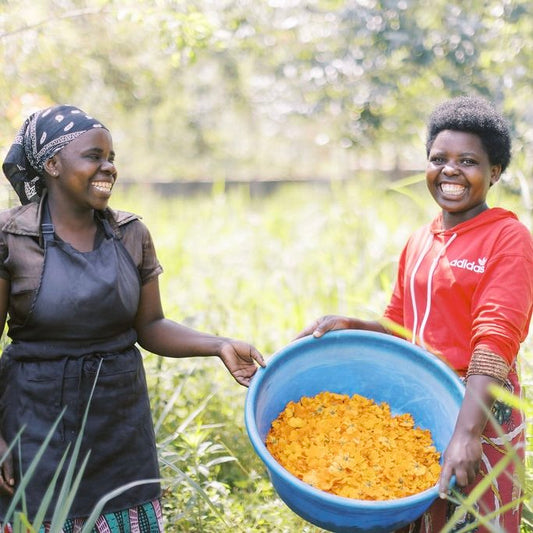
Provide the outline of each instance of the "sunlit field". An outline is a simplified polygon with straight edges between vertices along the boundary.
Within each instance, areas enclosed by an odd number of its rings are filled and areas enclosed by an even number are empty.
[[[216,186],[211,194],[194,197],[164,197],[142,187],[115,192],[111,206],[140,213],[151,230],[164,270],[160,283],[167,316],[198,329],[251,341],[267,357],[292,340],[304,326],[322,313],[343,313],[370,318],[378,316],[386,305],[394,282],[396,261],[409,232],[435,215],[436,207],[421,183],[402,188],[363,176],[352,182],[319,185],[287,184],[265,197],[252,196],[246,187],[225,194],[223,184]],[[164,505],[168,532],[212,532],[231,531],[254,532],[320,532],[291,512],[276,495],[261,464],[248,441],[243,416],[246,389],[239,387],[217,359],[169,360],[145,354],[165,488]],[[502,185],[491,193],[490,204],[514,209],[528,226],[530,220],[519,196],[507,193]],[[523,381],[530,398],[533,386],[531,362],[532,343],[528,339],[522,350]],[[529,458],[529,497],[531,493],[531,454]]]

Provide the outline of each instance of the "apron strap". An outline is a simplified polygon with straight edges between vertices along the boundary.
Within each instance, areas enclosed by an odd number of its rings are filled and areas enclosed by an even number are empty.
[[[45,200],[43,208],[43,213],[41,225],[41,230],[45,244],[45,245],[50,242],[54,240],[54,226],[52,222],[47,200],[46,202]],[[98,216],[99,217],[95,217],[102,226],[106,239],[114,238],[115,234],[110,224],[106,218]]]
[[[102,216],[103,217],[97,217],[97,221],[98,219],[102,225],[105,235],[106,239],[115,238],[115,234],[110,224],[107,219]]]
[[[41,225],[41,230],[43,237],[45,245],[50,242],[54,240],[54,227],[51,218],[47,201],[45,200],[43,208],[43,213]]]

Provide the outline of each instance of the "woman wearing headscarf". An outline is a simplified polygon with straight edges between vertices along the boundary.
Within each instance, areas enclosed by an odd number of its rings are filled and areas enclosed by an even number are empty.
[[[265,365],[259,352],[248,343],[199,332],[164,317],[157,278],[162,271],[148,230],[135,214],[112,210],[107,206],[117,178],[111,134],[102,123],[73,106],[62,105],[35,112],[25,121],[5,159],[3,170],[23,204],[0,213],[0,327],[8,320],[9,343],[0,360],[0,459],[14,440],[18,441],[0,467],[0,523],[3,523],[11,498],[54,423],[59,420],[50,442],[25,490],[26,506],[30,520],[37,514],[40,504],[67,447],[73,445],[81,431],[84,412],[88,411],[79,458],[91,452],[64,531],[79,529],[100,498],[119,487],[149,479],[110,499],[96,525],[97,531],[162,532],[158,462],[142,358],[136,344],[153,353],[170,357],[218,356],[239,384],[247,386],[258,365]],[[45,519],[50,521],[58,491],[57,487]],[[66,465],[56,486],[61,485]]]

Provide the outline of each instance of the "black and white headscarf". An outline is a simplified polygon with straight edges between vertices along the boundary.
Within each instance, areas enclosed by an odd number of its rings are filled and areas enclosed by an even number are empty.
[[[3,163],[2,168],[4,173],[19,197],[22,204],[33,202],[38,202],[45,187],[44,176],[44,165],[47,160],[76,138],[91,129],[107,127],[78,108],[70,105],[58,105],[34,113],[27,118],[18,133]]]

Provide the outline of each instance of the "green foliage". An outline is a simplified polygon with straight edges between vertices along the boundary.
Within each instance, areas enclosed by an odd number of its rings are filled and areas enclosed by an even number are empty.
[[[124,178],[139,182],[161,180],[347,177],[363,167],[420,169],[419,143],[427,115],[436,103],[449,96],[473,92],[488,96],[504,108],[516,132],[516,152],[531,158],[532,122],[530,114],[533,52],[531,25],[533,6],[526,0],[476,1],[465,4],[423,0],[342,2],[335,0],[290,1],[244,0],[6,0],[0,3],[0,63],[2,67],[0,114],[0,142],[6,147],[20,123],[34,108],[59,102],[75,103],[95,114],[112,128]]]

